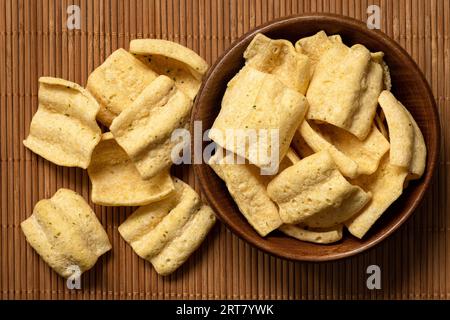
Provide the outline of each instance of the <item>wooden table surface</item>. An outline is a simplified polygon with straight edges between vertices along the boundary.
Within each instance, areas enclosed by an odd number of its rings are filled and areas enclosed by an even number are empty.
[[[361,1],[353,0],[306,0],[302,1],[226,0],[153,0],[0,0],[0,108],[1,200],[0,275],[1,299],[162,299],[166,298],[299,299],[450,299],[450,209],[449,205],[450,111],[450,1],[440,0]],[[89,73],[118,47],[128,48],[130,39],[145,37],[169,39],[190,47],[211,63],[236,39],[251,28],[275,18],[298,13],[319,12],[336,13],[367,21],[367,6],[375,4],[381,8],[381,29],[407,50],[422,69],[431,86],[439,108],[442,131],[441,157],[434,181],[421,206],[400,230],[372,250],[348,259],[325,263],[298,263],[275,258],[252,247],[232,234],[219,222],[199,250],[174,274],[166,278],[156,275],[150,264],[137,256],[118,234],[117,227],[133,209],[129,208],[107,208],[91,204],[107,231],[114,249],[100,258],[95,267],[82,276],[82,290],[67,290],[65,281],[52,271],[27,244],[18,224],[31,214],[37,200],[49,197],[60,187],[71,188],[89,200],[90,185],[86,172],[80,169],[58,167],[25,149],[21,142],[28,133],[30,121],[37,108],[38,77],[44,75],[60,77],[85,85]],[[368,290],[366,268],[374,263],[381,268],[381,290]],[[72,4],[80,6],[81,29],[67,29],[67,8]],[[176,173],[195,187],[193,172],[187,167],[175,168]]]

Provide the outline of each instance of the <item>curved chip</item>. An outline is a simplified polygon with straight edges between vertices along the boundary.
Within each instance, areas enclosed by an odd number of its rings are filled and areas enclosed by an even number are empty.
[[[370,52],[362,45],[355,45],[350,48],[342,44],[335,44],[322,55],[317,65],[307,92],[307,97],[310,107],[306,118],[332,124],[353,134],[361,140],[365,139],[371,129],[377,105],[377,99],[382,89],[383,68],[379,64],[372,61]]]
[[[409,178],[416,179],[420,177],[424,172],[426,161],[426,147],[423,136],[417,124],[409,112],[394,96],[390,91],[383,91],[379,97],[379,103],[385,115],[388,127],[391,146],[390,159],[390,163],[393,165],[407,168],[411,174]]]
[[[92,268],[100,256],[112,248],[107,235],[95,214],[83,198],[75,192],[67,189],[59,189],[52,198],[39,201],[36,205],[31,216],[20,224],[27,241],[37,252],[57,273],[66,278],[74,274],[78,268],[81,273]]]
[[[329,36],[322,30],[312,36],[302,38],[298,40],[295,44],[295,48],[297,52],[304,54],[309,57],[312,65],[311,70],[312,74],[316,65],[319,61],[322,55],[335,44],[343,44],[341,36],[337,34]],[[383,59],[384,53],[380,51],[372,53],[371,54],[372,61],[378,63],[382,66],[383,70],[383,79],[384,87],[387,91],[391,89],[391,80],[389,68]]]
[[[409,168],[412,158],[414,143],[414,129],[408,115],[405,111],[405,109],[395,98],[389,91],[383,91],[379,97],[379,103],[385,115],[388,126],[391,147],[390,158],[390,164],[406,168]]]
[[[299,130],[305,140],[316,152],[327,149],[330,153],[342,174],[350,178],[354,178],[361,174],[369,175],[375,172],[383,155],[389,150],[390,144],[375,126],[373,126],[368,136],[362,141],[346,131],[331,125],[317,125],[313,124],[309,125],[305,120],[300,127]]]
[[[282,223],[276,206],[269,197],[266,190],[266,185],[268,181],[268,176],[261,176],[257,167],[247,164],[228,164],[225,157],[221,159],[217,156],[221,153],[217,153],[209,159],[209,164],[219,177],[225,182],[230,193],[242,213],[249,223],[261,236],[265,236],[272,231],[278,228]]]
[[[153,204],[141,207],[137,210],[123,223],[119,227],[120,234],[132,247],[136,254],[152,263],[159,274],[164,275],[170,274],[178,268],[201,243],[215,222],[215,215],[210,208],[201,204],[198,194],[188,185],[178,179],[174,178],[175,192],[169,197]]]
[[[303,121],[298,130],[301,136],[308,146],[315,152],[319,152],[325,150],[327,150],[333,158],[334,161],[343,175],[349,177],[356,177],[358,174],[358,164],[352,159],[347,156],[341,151],[337,149],[337,148],[318,132],[311,127],[307,120]]]
[[[87,84],[87,88],[97,100],[100,105],[100,110],[97,115],[97,119],[106,126],[110,126],[113,119],[117,116],[133,102],[138,96],[158,75],[142,62],[124,49],[120,48],[112,53],[106,60],[89,75]]]
[[[324,52],[325,52],[330,48],[336,43],[342,43],[342,38],[338,35],[327,36],[327,34],[322,30],[312,36],[306,37],[300,39],[295,43],[295,47],[296,51],[305,55],[310,58],[311,68],[311,76],[314,72],[315,66],[316,66]]]
[[[386,155],[382,160],[378,169],[375,173],[369,176],[361,176],[351,182],[358,185],[366,191],[372,193],[372,199],[360,212],[345,223],[350,233],[356,237],[361,239],[377,220],[398,197],[402,194],[404,182],[408,172],[405,168],[396,166],[389,163],[389,155]]]
[[[408,115],[413,126],[414,130],[414,145],[413,147],[414,151],[410,165],[408,179],[411,180],[420,178],[423,174],[425,169],[426,163],[426,159],[427,151],[423,135],[419,127],[410,112],[405,108],[405,111]]]
[[[165,76],[159,76],[140,94],[134,102],[115,119],[111,125],[110,129],[117,142],[126,152],[134,163],[141,176],[145,179],[149,179],[168,169],[172,165],[171,153],[173,148],[177,143],[177,141],[171,141],[171,135],[174,130],[178,128],[183,128],[187,126],[192,105],[192,101],[179,90],[175,86],[174,82],[169,78]]]
[[[335,227],[326,229],[317,229],[305,228],[304,226],[298,225],[284,224],[278,229],[287,235],[302,241],[313,242],[311,243],[327,244],[336,242],[342,239],[343,231],[342,233],[343,226],[339,225]]]
[[[166,40],[158,39],[135,39],[130,42],[130,52],[141,55],[157,55],[173,59],[182,63],[188,67],[190,72],[196,79],[201,81],[202,78],[208,69],[208,63],[195,52],[188,48],[177,43]]]
[[[316,127],[324,137],[350,158],[354,160],[358,166],[357,174],[361,174],[370,175],[376,171],[383,156],[389,151],[390,145],[388,141],[374,125],[372,127],[366,138],[362,141],[346,131],[330,125],[324,125]]]
[[[327,227],[336,225],[346,220],[361,209],[370,199],[370,194],[365,193],[362,189],[349,183],[341,174],[327,151],[321,151],[301,160],[292,166],[287,168],[268,184],[267,191],[270,198],[278,204],[281,220],[287,224],[297,224],[308,220],[311,227]]]
[[[235,153],[261,168],[273,164],[274,155],[278,156],[277,160],[282,159],[287,151],[297,126],[303,119],[308,107],[307,99],[298,92],[283,85],[275,76],[261,72],[249,66],[245,66],[230,82],[223,98],[221,110],[214,123],[208,136],[222,147]],[[242,143],[242,137],[249,138]],[[276,132],[278,137],[271,135]]]
[[[61,79],[42,76],[39,80],[39,107],[31,122],[29,135],[23,142],[26,147],[48,160],[62,166],[87,168],[91,160],[92,152],[100,140],[101,131],[95,120],[99,106],[93,97],[83,88],[75,83]]]
[[[167,76],[173,80],[177,88],[185,94],[193,101],[198,92],[200,88],[202,80],[193,76],[186,65],[181,62],[165,56],[157,55],[137,55],[135,56],[145,63],[154,71],[158,74]]]
[[[186,261],[189,256],[199,247],[214,224],[216,219],[213,210],[204,204],[194,215],[190,222],[185,225],[180,235],[172,240],[160,253],[151,259],[151,262],[158,273],[162,275],[167,275],[173,272]]]
[[[176,236],[179,231],[193,215],[201,205],[200,198],[194,190],[180,180],[176,180],[175,184],[175,192],[169,197],[153,204],[141,207],[137,210],[123,223],[119,227],[119,231],[123,238],[132,246],[134,251],[142,258],[149,260],[160,252],[165,246],[169,242]]]
[[[135,206],[148,204],[162,199],[168,196],[174,189],[173,183],[168,168],[156,176],[148,180],[143,180],[133,163],[123,149],[116,142],[111,133],[106,133],[102,135],[102,140],[93,152],[93,159],[88,169],[88,174],[92,183],[92,191],[91,198],[94,203],[107,206]]]
[[[331,206],[314,214],[303,221],[303,225],[313,228],[332,228],[338,225],[343,223],[349,219],[356,214],[362,208],[368,203],[371,197],[370,192],[366,193],[361,189],[355,189],[345,198],[342,201],[338,206]]]
[[[309,58],[305,55],[296,51],[291,42],[282,39],[274,40],[269,38],[262,34],[258,33],[248,46],[244,53],[244,57],[246,60],[246,64],[260,71],[274,75],[285,85],[290,88],[298,91],[305,95],[310,79],[310,67]]]

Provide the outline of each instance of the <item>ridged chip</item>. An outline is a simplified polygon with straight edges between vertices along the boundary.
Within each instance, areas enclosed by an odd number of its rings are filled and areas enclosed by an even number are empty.
[[[124,49],[120,48],[112,53],[105,61],[90,74],[87,84],[87,88],[97,100],[100,105],[100,109],[97,118],[100,122],[109,127],[114,118],[116,117],[134,101],[138,96],[158,75],[145,64]]]
[[[100,256],[111,249],[111,245],[105,231],[92,210],[83,198],[75,192],[67,189],[59,189],[52,198],[39,201],[36,205],[31,216],[20,224],[27,241],[45,261],[52,268],[65,279],[79,271],[81,273],[92,268]]]
[[[134,53],[138,57],[143,61],[148,64],[150,68],[160,75],[166,75],[174,81],[176,86],[192,100],[194,99],[200,87],[202,79],[208,68],[208,64],[195,52],[177,43],[165,40],[155,39],[135,39],[130,42],[130,52]]]
[[[361,140],[365,139],[371,129],[377,105],[377,99],[383,88],[383,71],[381,65],[372,61],[370,52],[363,46],[358,44],[349,48],[343,44],[336,43],[322,55],[317,65],[306,95],[310,106],[307,119],[329,123],[348,131]]]
[[[152,263],[158,273],[162,275],[167,275],[175,271],[194,252],[204,239],[215,222],[214,212],[208,207],[201,204],[199,197],[191,187],[178,179],[174,178],[175,192],[167,198],[153,204],[141,207],[137,210],[123,223],[119,227],[120,234],[132,247],[136,254]]]
[[[273,75],[261,72],[249,66],[245,66],[229,83],[222,101],[222,107],[208,136],[223,148],[227,149],[248,160],[259,167],[265,167],[273,164],[273,155],[278,155],[277,160],[282,159],[286,153],[298,125],[303,119],[308,107],[307,99],[298,92],[287,87]],[[272,132],[278,133],[278,137],[273,138]],[[248,138],[254,133],[255,139]]]
[[[179,142],[171,140],[171,135],[174,130],[178,128],[184,128],[187,126],[192,105],[192,101],[183,93],[177,89],[173,81],[169,78],[165,76],[159,76],[140,94],[134,102],[115,119],[111,125],[110,129],[117,142],[126,152],[134,163],[141,176],[145,179],[149,179],[168,169],[173,163],[171,155],[173,147]]]
[[[42,76],[39,80],[39,107],[31,122],[29,135],[23,142],[26,147],[48,160],[58,165],[72,167],[80,167],[86,169],[90,163],[93,150],[100,140],[101,131],[95,120],[99,106],[93,97],[83,88],[75,83],[61,79]]]
[[[390,91],[383,91],[380,95],[378,101],[385,115],[388,127],[391,146],[390,157],[390,163],[393,165],[407,168],[410,174],[408,179],[417,179],[421,177],[424,171],[426,163],[426,147],[424,139],[420,129],[412,116],[409,112],[394,96]]]
[[[92,183],[92,189],[91,198],[94,203],[107,206],[135,206],[148,204],[162,199],[166,197],[175,190],[168,168],[162,171],[156,176],[148,180],[144,180],[139,173],[133,163],[123,149],[116,142],[111,133],[106,133],[102,135],[102,140],[93,152],[93,159],[88,169],[88,173]]]
[[[405,180],[408,173],[407,169],[390,164],[389,157],[389,153],[383,158],[377,171],[373,174],[369,176],[361,176],[351,182],[357,184],[366,191],[372,193],[372,199],[361,211],[345,223],[350,233],[358,238],[362,238],[377,220],[402,193]]]
[[[259,167],[248,164],[236,164],[227,163],[226,157],[220,158],[218,153],[209,159],[209,164],[220,178],[225,182],[229,192],[238,206],[241,212],[250,224],[261,236],[265,236],[272,231],[278,228],[282,223],[276,206],[269,197],[266,190],[266,186],[272,176],[261,176]]]
[[[316,66],[324,52],[330,48],[336,43],[342,43],[342,38],[338,35],[327,36],[327,35],[324,31],[320,31],[312,36],[302,38],[295,43],[295,47],[296,51],[305,55],[309,57],[311,66],[310,69],[312,75]]]
[[[130,52],[141,55],[158,55],[176,60],[186,65],[189,69],[193,76],[194,76],[200,81],[208,69],[208,63],[195,52],[188,48],[177,43],[161,39],[135,39],[130,42]]]
[[[258,33],[248,46],[244,53],[244,57],[246,60],[246,64],[262,72],[272,74],[278,78],[283,84],[290,88],[298,91],[303,94],[305,94],[309,83],[311,74],[309,58],[305,55],[296,51],[291,42],[282,39],[274,40],[269,38],[262,34]]]
[[[346,131],[331,125],[320,125],[310,124],[306,121],[303,121],[298,130],[308,145],[316,152],[324,150],[328,150],[343,175],[350,178],[354,178],[362,174],[368,175],[374,173],[377,169],[380,161],[383,156],[389,149],[389,143],[374,125],[372,127],[368,136],[362,141]]]
[[[307,223],[311,227],[325,228],[337,225],[345,221],[361,209],[370,200],[370,195],[357,186],[350,184],[339,171],[328,151],[321,151],[303,159],[292,166],[287,168],[268,184],[267,191],[270,198],[278,204],[280,217],[283,223],[290,224]]]

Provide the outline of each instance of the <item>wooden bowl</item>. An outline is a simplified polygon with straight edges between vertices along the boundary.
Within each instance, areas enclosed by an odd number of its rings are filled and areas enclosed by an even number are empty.
[[[194,121],[202,121],[203,130],[210,129],[220,110],[221,102],[227,83],[244,65],[243,53],[249,43],[257,33],[262,33],[271,38],[288,39],[294,43],[300,38],[312,35],[323,29],[329,35],[339,33],[347,45],[361,43],[373,52],[382,50],[385,54],[385,60],[390,67],[392,79],[392,92],[411,112],[421,129],[425,139],[428,153],[426,170],[422,178],[411,182],[402,195],[381,217],[361,241],[346,232],[340,242],[328,245],[320,245],[301,241],[288,237],[277,231],[264,238],[258,235],[242,215],[223,182],[206,163],[193,165],[204,194],[221,221],[227,225],[234,233],[260,249],[277,256],[289,259],[303,261],[322,261],[339,259],[359,253],[373,246],[394,232],[416,209],[430,184],[437,160],[440,141],[440,128],[437,109],[431,90],[421,71],[406,51],[380,31],[369,30],[365,24],[359,21],[341,16],[325,14],[314,14],[288,17],[267,23],[247,33],[235,42],[231,46],[214,64],[210,69],[197,96],[192,115],[191,126],[192,131]],[[204,142],[204,147],[210,142]]]

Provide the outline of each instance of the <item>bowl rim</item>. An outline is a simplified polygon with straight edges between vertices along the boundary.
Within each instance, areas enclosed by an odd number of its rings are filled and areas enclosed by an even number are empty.
[[[407,51],[385,33],[376,29],[368,29],[364,22],[347,16],[329,13],[305,13],[286,16],[271,20],[253,28],[231,43],[227,49],[216,59],[209,69],[203,80],[194,103],[190,121],[190,131],[193,132],[194,126],[194,122],[199,111],[199,106],[200,98],[211,77],[215,72],[217,67],[230,53],[234,48],[244,41],[258,33],[263,33],[268,31],[275,26],[286,23],[287,21],[316,20],[326,20],[341,24],[345,24],[354,28],[360,28],[367,29],[365,32],[370,32],[373,37],[380,42],[387,42],[390,47],[398,52],[401,56],[405,58],[404,62],[406,67],[411,68],[419,75],[421,81],[423,82],[425,91],[431,103],[430,114],[434,121],[438,125],[431,127],[436,133],[436,146],[434,152],[427,152],[427,157],[431,157],[423,177],[423,186],[419,192],[397,222],[372,239],[372,240],[363,244],[359,247],[348,251],[339,253],[332,253],[325,256],[314,257],[308,256],[300,257],[289,252],[280,252],[273,250],[258,242],[245,232],[235,228],[230,224],[229,219],[226,214],[222,214],[220,207],[211,191],[201,183],[199,183],[201,191],[205,196],[210,206],[212,207],[220,221],[224,223],[227,228],[239,237],[258,249],[277,257],[293,261],[314,262],[334,261],[350,257],[372,248],[393,234],[415,211],[423,199],[429,187],[434,176],[440,152],[441,136],[441,130],[438,110],[434,96],[430,86],[422,71]],[[204,173],[202,167],[207,165],[205,162],[200,164],[193,164],[194,172],[195,177],[200,181],[205,179]]]

